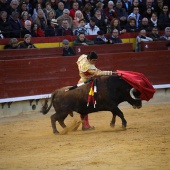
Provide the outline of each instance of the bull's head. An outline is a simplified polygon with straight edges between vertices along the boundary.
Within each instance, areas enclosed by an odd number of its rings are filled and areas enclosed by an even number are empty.
[[[130,96],[132,100],[131,99],[129,103],[133,106],[134,109],[138,108],[138,109],[142,107],[142,102],[139,96],[140,96],[140,92],[134,88],[131,88],[130,92]]]

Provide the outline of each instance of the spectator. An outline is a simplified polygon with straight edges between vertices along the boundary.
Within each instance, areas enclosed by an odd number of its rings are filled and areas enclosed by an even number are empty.
[[[107,24],[107,17],[105,13],[103,8],[104,6],[105,5],[101,2],[97,2],[96,5],[96,7],[94,11],[94,15],[95,15],[97,10],[98,11],[101,13],[101,16],[105,21]]]
[[[84,33],[80,33],[78,37],[73,41],[73,45],[76,46],[84,46],[93,45],[94,43],[94,42],[85,38],[85,34]]]
[[[90,20],[92,17],[92,7],[90,3],[87,3],[82,10],[83,15],[86,22],[86,24],[90,22]]]
[[[151,34],[150,34],[147,36],[153,39],[153,41],[157,41],[161,40],[160,37],[160,35],[158,33],[158,28],[156,27],[152,27],[152,31]]]
[[[141,15],[139,13],[139,8],[138,7],[134,7],[133,11],[128,17],[128,18],[132,18],[131,17],[136,19],[136,24],[135,24],[138,29],[140,23],[142,19]]]
[[[10,17],[9,18],[9,23],[11,27],[12,31],[10,36],[12,37],[10,38],[20,38],[21,36],[21,31],[23,28],[23,27],[19,19],[19,13],[14,11],[13,11]]]
[[[39,8],[40,9],[42,9],[42,5],[39,3],[38,2],[33,10],[32,19],[33,23],[36,18],[37,18]],[[44,11],[43,13],[44,17],[45,17]]]
[[[122,0],[122,9],[123,7],[126,11],[128,15],[132,12],[130,11],[131,9],[131,2],[130,2],[127,0]]]
[[[58,9],[56,11],[56,18],[57,18],[62,15],[63,15],[64,6],[63,2],[59,2],[58,5]]]
[[[159,21],[160,29],[163,30],[167,27],[170,26],[170,13],[168,11],[168,6],[166,5],[163,6],[163,11],[160,15],[159,17]]]
[[[122,43],[122,41],[119,37],[119,33],[117,29],[114,29],[112,32],[112,34],[109,40],[110,45],[111,44]]]
[[[131,5],[129,10],[129,14],[133,12],[134,7],[138,7],[139,8],[139,12],[142,16],[143,12],[143,7],[141,3],[140,4],[140,0],[133,0],[132,4]]]
[[[30,17],[31,17],[31,16],[33,13],[33,4],[31,0],[24,0],[25,4],[26,2],[26,7]]]
[[[149,21],[149,24],[151,28],[154,27],[158,27],[158,21],[157,14],[154,12],[153,12]]]
[[[55,19],[56,15],[57,14],[53,11],[55,10],[49,10],[47,13],[47,19],[46,17],[47,21],[47,22],[52,19]]]
[[[18,47],[18,42],[17,38],[13,38],[11,39],[10,39],[9,43],[4,46],[4,49],[17,49]]]
[[[74,32],[74,35],[78,36],[80,33],[80,32],[86,34],[84,35],[88,35],[87,28],[85,26],[85,21],[86,20],[82,19],[80,20],[79,21],[79,25]]]
[[[162,40],[170,40],[170,27],[166,27],[165,30],[165,34],[160,37]]]
[[[157,10],[155,3],[154,4],[153,0],[146,0],[146,1],[143,5],[143,9],[142,13],[144,13],[144,10],[145,12],[147,8],[150,7],[152,11],[152,12],[156,12]]]
[[[39,9],[37,13],[37,17],[35,19],[34,24],[35,22],[38,26],[39,27],[44,31],[44,30],[47,25],[47,20],[44,13],[42,9]]]
[[[63,56],[75,56],[76,54],[73,48],[69,46],[69,41],[66,39],[65,38],[62,42],[63,52]]]
[[[73,32],[71,28],[70,28],[67,20],[63,20],[62,22],[62,26],[59,26],[58,31],[58,36],[64,36],[69,35],[73,35]]]
[[[128,22],[126,26],[125,25],[126,32],[138,32],[138,28],[136,26],[136,19],[132,17],[131,16],[128,20]]]
[[[44,33],[45,31],[45,37],[50,37],[59,35],[58,34],[58,24],[56,19],[52,19],[50,22],[50,24],[46,26]]]
[[[96,26],[95,21],[95,19],[93,18],[91,18],[90,21],[85,27],[87,29],[88,35],[97,35],[97,33],[100,29]]]
[[[101,11],[100,10],[96,10],[95,13],[94,17],[96,26],[105,33],[107,32],[107,21],[103,16],[102,14],[101,16]]]
[[[1,11],[0,14],[0,29],[4,38],[10,38],[11,31],[11,29],[12,31],[11,26],[7,18],[7,12],[5,11]]]
[[[142,17],[143,19],[144,17],[147,18],[149,21],[150,19],[152,14],[152,10],[151,7],[147,7],[146,11],[143,12]]]
[[[6,0],[0,0],[0,13],[2,11],[6,11],[7,12],[8,11],[8,7],[7,2]]]
[[[32,26],[31,31],[32,29],[32,36],[35,37],[45,37],[45,35],[42,29],[38,27],[39,26],[35,23],[33,23]]]
[[[32,19],[29,17],[28,11],[24,11],[21,13],[21,17],[20,21],[23,27],[24,27],[24,24],[26,20],[27,20],[31,21],[32,24]]]
[[[79,10],[78,9],[75,13],[75,16],[73,22],[73,30],[74,30],[78,27],[79,23],[80,20],[83,19],[84,19],[84,17],[81,11]]]
[[[116,13],[114,9],[114,2],[112,1],[108,1],[108,5],[107,6],[104,10],[105,13],[110,23],[112,20],[112,19],[117,17]]]
[[[115,10],[117,15],[117,19],[118,17],[120,21],[120,26],[123,27],[127,24],[127,14],[125,9],[123,8],[122,7],[122,1],[121,0],[117,0]]]
[[[19,13],[21,17],[22,12],[27,11],[28,13],[27,6],[27,5],[24,1],[20,3],[19,6]]]
[[[63,1],[64,7],[65,9],[69,9],[70,11],[71,7],[71,4],[69,0],[61,0],[62,3]]]
[[[163,0],[157,0],[157,12],[156,10],[157,14],[157,15],[159,19],[159,15],[163,12],[163,7],[164,3]],[[165,2],[165,4],[166,4],[166,3]]]
[[[73,20],[74,20],[75,14],[76,11],[79,10],[79,3],[75,1],[74,3],[73,1],[72,9],[71,9],[69,14],[72,19]]]
[[[107,38],[105,36],[103,31],[98,31],[97,34],[98,34],[96,38],[94,40],[94,44],[107,44],[108,42]]]
[[[26,48],[24,49],[36,48],[32,42],[31,41],[31,35],[30,34],[26,34],[24,37],[24,41],[19,44],[18,47],[19,49],[23,49]]]
[[[62,22],[63,20],[67,20],[70,28],[73,28],[73,21],[71,17],[69,16],[69,12],[70,13],[68,9],[64,9],[63,11],[63,15],[62,15],[59,17],[57,19],[59,25],[62,26]]]
[[[10,5],[7,10],[7,12],[8,16],[12,15],[12,12],[18,12],[19,14],[19,4],[18,0],[11,0]]]
[[[59,4],[58,0],[49,0],[49,1],[51,4],[52,9],[54,9],[56,11],[58,8],[58,2]],[[64,8],[63,7],[63,9],[64,9]],[[56,15],[57,15],[57,14],[56,13]]]
[[[108,25],[107,32],[108,33],[110,33],[111,34],[113,30],[113,29],[117,29],[120,35],[121,34],[126,32],[126,29],[121,29],[120,24],[120,20],[118,18],[114,18],[111,22],[109,27]]]
[[[52,9],[51,4],[48,0],[45,4],[45,8],[43,10],[44,13],[46,18],[48,18],[48,13],[52,11],[53,11],[54,16],[57,16],[56,15],[55,11],[56,10]],[[56,17],[52,18],[54,19]]]
[[[141,42],[153,41],[153,39],[147,36],[146,35],[146,30],[142,29],[144,30],[140,30],[139,34],[136,38],[136,52],[142,51],[141,50]]]
[[[141,23],[140,24],[138,28],[140,29],[138,30],[143,30],[143,29],[147,31],[148,32],[150,32],[152,28],[150,27],[149,22],[147,18],[143,18]]]
[[[30,34],[32,37],[31,23],[31,21],[27,20],[24,22],[24,26],[21,32],[21,37],[24,38],[25,34]]]

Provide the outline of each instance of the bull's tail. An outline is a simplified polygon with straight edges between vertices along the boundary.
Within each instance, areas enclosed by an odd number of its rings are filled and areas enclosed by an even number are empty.
[[[48,99],[45,99],[45,102],[42,107],[40,112],[44,114],[44,115],[48,113],[51,108],[53,101],[53,100],[55,96],[55,94],[52,94],[50,105],[48,107]]]

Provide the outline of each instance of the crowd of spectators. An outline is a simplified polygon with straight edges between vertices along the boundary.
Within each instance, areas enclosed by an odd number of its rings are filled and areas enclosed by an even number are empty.
[[[0,0],[0,28],[1,38],[22,38],[29,33],[33,37],[65,36],[66,35],[79,35],[80,31],[82,31],[87,35],[97,35],[97,31],[103,31],[105,35],[107,33],[112,34],[113,30],[117,29],[120,34],[128,32],[139,32],[144,29],[148,32],[152,30],[153,27],[157,27],[159,31],[160,30],[165,30],[165,28],[170,26],[170,1],[168,0],[99,0]]]
[[[76,35],[77,37],[73,43],[73,45],[79,44],[86,45],[91,44],[122,43],[122,41],[119,37],[120,34],[131,32],[138,32],[138,36],[136,37],[137,49],[138,45],[141,41],[147,41],[170,40],[170,34],[170,0],[98,0],[0,0],[0,39],[7,38],[12,38],[7,47],[8,48],[20,48],[15,46],[17,38],[22,38],[25,42],[25,36],[31,35],[26,38],[30,39],[32,37],[46,37],[57,36]],[[88,35],[97,35],[92,43],[85,36]],[[164,29],[165,33],[161,38],[158,31]],[[110,38],[107,40],[103,34],[110,34]],[[26,48],[26,43],[24,47]]]

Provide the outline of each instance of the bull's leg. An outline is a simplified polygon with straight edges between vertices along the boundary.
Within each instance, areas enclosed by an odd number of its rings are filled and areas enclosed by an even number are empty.
[[[64,120],[58,120],[59,123],[62,128],[65,128],[66,126],[64,122]]]
[[[114,108],[112,112],[114,118],[114,114],[115,114],[121,118],[122,122],[122,127],[125,128],[126,128],[127,122],[124,117],[123,112],[122,112],[118,107]],[[116,119],[116,116],[115,117]]]
[[[53,131],[54,134],[58,134],[59,133],[56,127],[57,116],[56,113],[52,115],[51,118],[51,123]]]
[[[116,126],[115,125],[116,119],[116,114],[112,113],[113,115],[110,125],[112,127]]]

